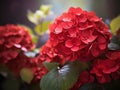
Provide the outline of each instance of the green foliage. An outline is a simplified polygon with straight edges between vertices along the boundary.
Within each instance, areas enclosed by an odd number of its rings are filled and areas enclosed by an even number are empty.
[[[113,80],[112,82],[103,84],[103,85],[105,89],[106,90],[120,90],[120,78],[117,80]]]
[[[41,5],[39,10],[35,10],[37,11],[34,13],[30,11],[29,11],[27,16],[29,21],[33,23],[34,25],[35,23],[35,25],[34,29],[36,34],[38,35],[42,35],[45,34],[45,33],[48,29],[49,23],[50,25],[51,20],[47,20],[48,17],[51,13],[51,6],[49,5]],[[35,44],[38,39],[38,37],[33,36],[33,42],[35,42]]]
[[[37,10],[35,13],[34,13],[30,11],[29,11],[27,16],[30,22],[31,21],[33,24],[38,25],[40,20],[40,19],[44,17],[44,15],[42,11]]]
[[[23,90],[41,90],[39,86],[39,83],[32,83],[28,85],[30,86],[26,89]]]
[[[38,40],[38,37],[34,34],[33,30],[29,27],[25,26],[30,34],[32,38],[32,42],[36,44]]]
[[[111,21],[110,25],[112,34],[116,34],[117,30],[120,29],[120,16],[119,16],[115,18]]]
[[[51,6],[49,5],[41,5],[40,10],[46,15],[48,15],[51,9]]]
[[[115,89],[120,90],[120,79],[116,80],[111,81],[113,82],[101,84],[97,83],[88,83],[82,86],[82,88],[81,86],[79,90],[114,90]]]
[[[87,84],[86,84],[79,88],[81,89],[78,90],[104,90],[102,86],[98,84],[94,83],[89,83]]]
[[[119,50],[120,48],[120,40],[115,36],[113,36],[110,43],[109,42],[108,48],[111,50]]]
[[[13,78],[8,78],[3,82],[2,86],[3,90],[19,90],[20,84],[21,83],[17,80],[19,79]]]
[[[44,21],[44,22],[40,24],[35,26],[35,32],[39,35],[43,35],[48,29],[48,27],[50,23],[50,21]]]
[[[49,90],[47,89],[52,90],[67,90],[69,89],[74,85],[78,78],[80,72],[86,69],[87,68],[88,68],[87,64],[79,61],[76,61],[65,65],[61,68],[57,68],[53,69],[47,74],[44,76],[43,77],[41,80],[40,86],[42,90]],[[86,67],[83,67],[84,64]]]
[[[51,63],[47,62],[42,63],[44,64],[44,65],[49,71],[58,67],[59,67],[59,63],[53,62]]]
[[[33,35],[32,36],[32,42],[36,44],[37,44],[38,38],[37,36]]]
[[[9,71],[9,69],[5,66],[1,67],[0,68],[0,74],[3,75],[5,79],[4,80],[1,84],[0,86],[2,87],[2,90],[19,90],[20,86],[20,83],[21,85],[19,78],[18,80],[18,76],[17,78],[16,76],[13,72]]]
[[[37,11],[34,13],[30,11],[29,11],[27,16],[29,21],[36,25],[37,25],[43,22],[44,21],[41,22],[39,21],[46,18],[48,14],[49,15],[51,11],[51,6],[49,5],[41,5],[39,10],[35,10]]]
[[[32,80],[34,75],[33,75],[32,71],[28,68],[23,68],[22,70],[21,68],[20,75],[21,78],[24,82],[31,83]]]

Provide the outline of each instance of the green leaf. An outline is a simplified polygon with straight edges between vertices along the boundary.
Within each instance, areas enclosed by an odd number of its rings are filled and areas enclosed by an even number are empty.
[[[53,62],[51,63],[47,62],[42,63],[44,64],[44,65],[49,71],[58,67],[59,65],[59,63]]]
[[[120,40],[117,38],[119,37],[117,37],[114,35],[113,35],[111,40],[109,44],[108,45],[109,50],[116,50],[120,49]]]
[[[101,85],[99,85],[95,83],[90,83],[86,84],[79,88],[81,89],[78,90],[106,90],[102,88],[104,87]]]
[[[21,68],[20,75],[22,80],[28,83],[32,83],[31,82],[34,76],[32,72],[29,68],[23,68],[22,70]]]
[[[15,78],[6,78],[6,80],[2,83],[2,87],[3,89],[1,90],[19,90],[20,84],[19,80]]]
[[[38,25],[36,25],[35,30],[35,31],[38,35],[42,35],[45,34],[48,29],[48,27],[51,21],[44,21],[44,22]]]
[[[36,25],[38,25],[41,18],[43,18],[45,16],[43,12],[39,10],[38,10],[34,13],[30,11],[28,12],[27,17],[29,21]]]
[[[29,88],[24,90],[41,90],[39,86],[39,83],[33,83],[29,85],[28,87]]]
[[[51,9],[51,5],[41,5],[40,8],[41,11],[44,12],[45,15],[48,15]]]
[[[111,21],[110,26],[112,34],[116,34],[116,32],[119,28],[120,30],[120,16],[119,16],[115,18]]]
[[[116,80],[112,80],[112,82],[108,83],[106,83],[102,84],[105,89],[106,90],[117,90],[115,89],[120,90],[120,78]]]
[[[32,42],[36,44],[37,44],[38,40],[38,36],[32,35]]]
[[[32,38],[32,42],[36,44],[37,44],[38,38],[38,36],[34,34],[33,30],[31,28],[27,27],[26,27]]]
[[[49,90],[47,89],[52,90],[67,90],[71,88],[76,82],[78,78],[80,72],[86,69],[87,68],[89,67],[83,67],[83,65],[87,66],[86,63],[80,62],[81,61],[76,61],[68,64],[67,64],[60,69],[61,68],[56,69],[52,69],[49,73],[44,76],[43,77],[41,80],[40,86],[42,90]]]

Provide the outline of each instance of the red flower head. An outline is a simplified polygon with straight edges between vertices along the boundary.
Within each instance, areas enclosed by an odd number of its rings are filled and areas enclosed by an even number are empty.
[[[14,59],[13,59],[6,63],[6,67],[7,65],[8,69],[11,69],[9,70],[15,73],[15,75],[19,76],[20,74],[20,70],[23,68],[28,67],[30,63],[29,64],[30,59],[31,58],[29,58],[23,54],[22,53],[20,54]]]
[[[120,40],[120,28],[119,28],[116,33],[116,37]]]
[[[108,29],[107,25],[102,22],[101,18],[99,18],[92,12],[83,11],[83,10],[79,8],[75,8],[71,7],[68,12],[64,13],[59,17],[55,20],[55,22],[51,24],[49,30],[50,28],[50,41],[56,53],[63,55],[67,60],[74,60],[79,59],[83,61],[87,61],[92,59],[95,57],[97,57],[103,53],[106,49],[110,39],[111,35],[108,31]]]
[[[15,75],[18,76],[20,75],[20,71],[24,68],[29,68],[32,72],[34,76],[32,81],[35,82],[39,82],[43,75],[44,75],[48,72],[46,68],[43,66],[43,62],[41,61],[40,60],[38,57],[33,58],[29,58],[23,54],[19,54],[15,59],[10,61],[6,64],[10,71],[11,69],[12,73],[13,71]]]
[[[62,65],[66,62],[64,58],[60,55],[56,53],[55,53],[54,49],[51,45],[49,39],[45,45],[44,44],[40,51],[39,59],[43,61],[52,62],[57,62],[61,64]]]
[[[120,76],[120,51],[108,51],[105,55],[105,57],[104,58],[100,58],[96,60],[95,61],[93,64],[92,68],[91,73],[96,75],[96,77],[99,83],[103,83],[110,82],[112,78],[113,79],[115,80],[118,79]]]
[[[30,67],[32,68],[31,69],[34,75],[34,77],[32,81],[33,82],[39,82],[44,75],[47,74],[48,70],[41,64],[43,63],[39,64],[39,66]],[[40,65],[41,65],[41,66],[40,67]]]
[[[94,79],[95,78],[91,75],[90,74],[88,71],[84,71],[80,73],[78,80],[76,83],[70,90],[79,90],[80,87],[85,84],[89,83],[93,83]]]
[[[26,66],[31,69],[34,75],[32,82],[39,82],[44,75],[47,74],[48,70],[46,68],[43,64],[43,62],[45,61],[41,60],[42,59],[38,56],[34,58],[32,58],[27,62],[29,62]]]
[[[24,27],[15,25],[7,25],[5,26],[0,26],[0,62],[6,63],[10,60],[16,58],[19,52],[24,51],[26,51],[31,49],[35,46],[34,45],[32,42],[30,34],[28,32]]]

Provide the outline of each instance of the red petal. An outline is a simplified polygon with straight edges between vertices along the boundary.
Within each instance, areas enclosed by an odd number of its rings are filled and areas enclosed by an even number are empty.
[[[90,49],[92,55],[96,57],[100,54],[98,48],[97,50],[97,45],[95,44],[93,44]]]
[[[63,22],[68,22],[72,20],[73,19],[72,15],[67,13],[63,13],[61,17],[59,17],[59,19],[65,21]]]
[[[97,41],[98,39],[98,43],[106,43],[106,40],[104,36],[100,35],[99,34]]]
[[[68,12],[71,13],[73,13],[77,15],[81,15],[82,11],[82,9],[81,8],[77,8],[71,7]]]
[[[92,42],[98,37],[93,35],[92,36],[92,31],[90,30],[86,30],[84,31],[80,31],[82,32],[81,35],[81,41],[87,44],[90,42]]]
[[[95,21],[96,22],[101,20],[102,19],[98,18],[94,12],[90,12],[88,13],[89,17],[88,17],[91,21]]]
[[[62,26],[58,25],[55,29],[55,33],[58,34],[62,32]]]
[[[68,11],[69,12],[74,12],[75,8],[74,7],[70,7]]]
[[[79,47],[78,46],[74,46],[70,49],[73,51],[78,51],[79,49]]]
[[[82,11],[82,9],[78,7],[77,9],[76,7],[76,13],[74,14],[78,15],[81,15]]]
[[[1,38],[0,40],[0,44],[3,44],[5,42],[4,38]]]
[[[68,33],[70,34],[70,37],[76,37],[77,32],[76,28],[73,28],[69,29]]]
[[[106,49],[107,45],[106,47],[106,43],[102,43],[104,44],[98,44],[98,47],[101,49],[99,50],[103,50]]]
[[[68,40],[65,42],[65,46],[69,48],[70,48],[74,45],[73,44],[71,40]]]
[[[110,68],[112,69],[106,69],[108,70],[104,69],[103,71],[105,74],[109,74],[115,72],[119,69],[119,66],[117,65],[113,67]]]
[[[60,26],[65,29],[67,29],[71,28],[74,23],[72,22],[62,22]]]

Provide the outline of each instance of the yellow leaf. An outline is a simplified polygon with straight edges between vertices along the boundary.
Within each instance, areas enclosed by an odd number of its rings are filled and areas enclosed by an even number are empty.
[[[111,21],[110,26],[112,34],[116,34],[117,31],[120,27],[120,14],[119,16],[115,18]]]
[[[31,82],[34,76],[32,72],[29,68],[23,68],[22,70],[21,68],[20,75],[22,80],[28,83],[32,83]]]
[[[36,25],[39,24],[40,19],[44,17],[45,16],[43,12],[39,10],[38,10],[34,13],[30,11],[29,11],[27,16],[29,20],[30,21],[34,24]]]
[[[44,12],[45,15],[48,15],[51,9],[51,6],[49,5],[41,5],[40,9],[43,13]]]
[[[42,35],[45,34],[48,29],[49,25],[51,21],[44,21],[44,22],[38,25],[36,25],[35,30],[35,31],[38,35]]]

